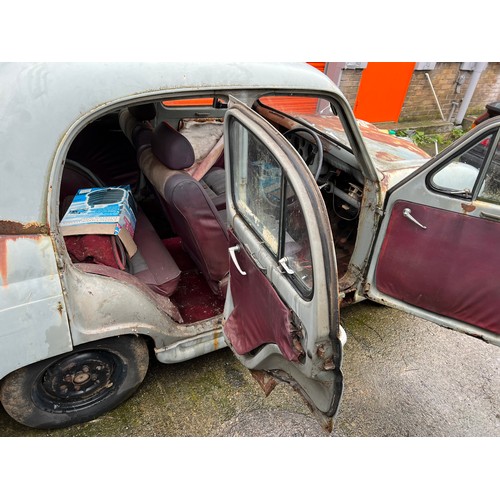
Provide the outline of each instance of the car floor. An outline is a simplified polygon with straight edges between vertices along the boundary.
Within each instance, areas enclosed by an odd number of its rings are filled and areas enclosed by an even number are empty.
[[[202,274],[196,267],[194,263],[189,256],[183,249],[181,239],[177,237],[162,240],[181,271],[181,277],[176,291],[170,296],[170,300],[177,306],[185,323],[193,323],[201,320],[210,318],[222,313],[224,306],[224,299],[216,295],[211,291]]]

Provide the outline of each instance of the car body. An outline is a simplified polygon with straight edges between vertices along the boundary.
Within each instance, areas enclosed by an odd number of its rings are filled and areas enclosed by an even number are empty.
[[[478,125],[488,119],[500,115],[500,102],[493,102],[489,103],[485,106],[485,112],[480,115],[474,120],[472,124],[472,129]]]
[[[0,398],[8,414],[25,425],[44,428],[63,427],[95,418],[127,399],[144,379],[151,351],[162,363],[176,363],[228,346],[268,393],[278,380],[293,385],[328,426],[338,409],[343,387],[342,350],[346,335],[340,324],[340,308],[368,298],[500,345],[500,328],[496,308],[500,294],[496,285],[500,212],[494,181],[494,151],[499,139],[500,119],[483,124],[432,159],[405,139],[396,138],[356,120],[344,96],[324,74],[304,64],[115,63],[107,64],[40,63],[0,65],[2,126],[0,237],[0,380]],[[79,188],[129,186],[134,196],[136,251],[127,251],[115,237],[94,230],[64,237],[59,224]],[[469,151],[486,138],[491,142],[464,187],[455,181]]]

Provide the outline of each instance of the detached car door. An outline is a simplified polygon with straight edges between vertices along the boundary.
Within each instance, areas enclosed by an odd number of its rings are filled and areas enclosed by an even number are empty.
[[[376,242],[367,278],[367,295],[374,300],[406,310],[447,327],[480,337],[496,345],[500,345],[500,137],[500,120],[495,119],[475,129],[406,180],[395,187],[386,199],[385,213]]]
[[[225,158],[227,171],[227,203],[230,245],[230,278],[224,315],[224,335],[227,343],[241,363],[248,368],[266,391],[273,388],[277,379],[292,384],[322,416],[331,417],[336,413],[342,390],[342,374],[341,370],[343,331],[339,325],[337,275],[334,246],[326,209],[315,181],[304,162],[288,141],[261,117],[241,103],[231,100],[225,120]]]

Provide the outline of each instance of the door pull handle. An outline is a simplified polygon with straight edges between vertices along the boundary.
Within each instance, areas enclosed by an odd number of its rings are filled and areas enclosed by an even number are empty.
[[[411,209],[409,208],[405,208],[403,211],[403,216],[407,218],[414,223],[423,229],[427,229],[427,227],[423,225],[414,218],[411,214]]]
[[[246,272],[242,270],[236,257],[236,252],[239,252],[241,249],[240,245],[234,245],[236,246],[229,247],[229,253],[232,260],[235,266],[241,275],[245,276],[247,274]]]

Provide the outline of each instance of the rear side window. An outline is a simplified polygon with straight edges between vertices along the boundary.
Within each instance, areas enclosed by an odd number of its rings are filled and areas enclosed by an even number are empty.
[[[180,99],[166,100],[161,103],[166,107],[177,108],[207,107],[211,107],[218,108],[227,107],[227,101],[223,99],[219,98],[207,97],[209,98],[196,98]]]

